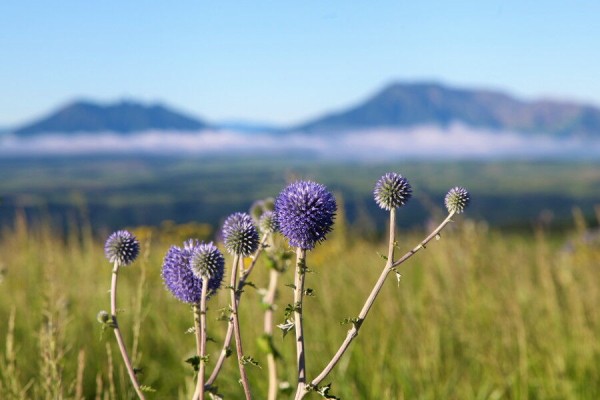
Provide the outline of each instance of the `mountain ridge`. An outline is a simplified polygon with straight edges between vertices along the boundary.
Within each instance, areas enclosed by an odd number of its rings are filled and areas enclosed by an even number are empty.
[[[458,88],[435,82],[395,82],[384,87],[362,101],[338,111],[325,113],[320,116],[289,127],[277,127],[266,124],[236,123],[210,123],[202,119],[175,110],[160,103],[145,104],[130,100],[122,100],[116,103],[102,104],[89,100],[76,100],[42,117],[9,132],[25,138],[46,133],[111,132],[122,134],[149,130],[198,131],[207,129],[238,130],[250,133],[287,134],[291,133],[322,134],[352,132],[385,128],[405,130],[420,126],[437,126],[445,129],[457,123],[476,129],[492,131],[506,131],[527,134],[540,134],[561,138],[587,139],[600,137],[600,108],[589,104],[545,99],[539,100],[523,100],[499,90]]]
[[[68,103],[54,112],[16,129],[13,133],[20,136],[32,136],[45,133],[103,132],[108,131],[120,133],[128,133],[147,130],[200,130],[208,128],[209,124],[197,118],[175,111],[160,103],[146,105],[132,100],[122,100],[104,105],[85,99],[79,99]]]
[[[331,132],[380,128],[407,128],[422,125],[434,125],[445,127],[457,122],[475,128],[515,131],[522,133],[544,133],[561,137],[570,136],[586,138],[591,137],[598,137],[600,130],[600,109],[592,105],[546,99],[527,101],[521,100],[504,92],[485,89],[468,89],[456,88],[433,82],[401,83],[397,82],[387,86],[356,105],[337,112],[330,113],[291,128],[294,131],[317,133],[327,131]]]

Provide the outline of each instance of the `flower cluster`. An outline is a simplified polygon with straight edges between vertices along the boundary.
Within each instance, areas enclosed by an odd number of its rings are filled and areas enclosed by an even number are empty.
[[[225,246],[228,252],[246,257],[251,255],[258,249],[259,241],[259,235],[250,215],[246,213],[237,212],[229,216],[224,222],[222,232]]]
[[[374,197],[376,202],[382,209],[390,211],[393,209],[403,206],[412,197],[412,189],[407,179],[396,173],[390,172],[381,177],[377,182],[374,189]]]
[[[171,246],[164,259],[161,275],[165,285],[176,298],[183,302],[191,304],[195,304],[199,302],[201,297],[202,287],[204,280],[196,275],[193,270],[191,264],[192,258],[196,259],[197,267],[203,258],[202,254],[208,254],[205,260],[210,265],[211,275],[207,282],[208,296],[214,294],[219,288],[223,279],[224,269],[224,262],[222,256],[219,257],[218,249],[211,243],[206,245],[201,243],[197,240],[189,240],[184,243],[183,248],[176,246]]]
[[[327,234],[331,231],[337,208],[335,199],[325,186],[311,181],[299,181],[289,185],[280,193],[275,202],[275,212],[280,231],[288,239],[291,246],[297,247],[308,250],[313,249],[316,244],[324,240]]]
[[[464,211],[464,210],[470,203],[470,196],[468,191],[463,187],[458,187],[458,186],[449,190],[445,197],[445,205],[449,213],[454,213],[458,214]]]
[[[139,242],[133,234],[125,230],[119,230],[110,235],[107,240],[104,248],[107,259],[112,263],[116,263],[120,266],[125,266],[131,264],[136,259],[139,254],[140,248]]]

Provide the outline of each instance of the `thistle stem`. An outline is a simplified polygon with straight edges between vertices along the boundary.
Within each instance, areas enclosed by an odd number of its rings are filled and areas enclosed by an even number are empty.
[[[205,388],[209,387],[214,383],[220,372],[225,360],[231,352],[229,350],[234,328],[233,323],[233,318],[231,315],[228,322],[228,326],[221,351],[219,357],[216,362],[214,369],[209,378],[205,384]],[[263,237],[259,246],[248,269],[244,271],[239,281],[239,288],[242,288],[253,269],[261,253],[264,249],[267,238],[266,233]],[[239,307],[239,301],[242,293],[235,289],[237,305]]]
[[[127,352],[123,338],[118,324],[116,312],[117,282],[119,266],[119,263],[115,260],[112,272],[111,293],[111,301],[110,299],[111,311],[112,325],[120,352],[121,354],[131,381],[140,400],[145,400],[145,397],[141,389],[134,370],[129,356]]]
[[[235,255],[233,266],[231,273],[231,303],[233,323],[233,329],[236,346],[237,355],[241,381],[244,390],[245,396],[247,400],[251,399],[251,394],[247,376],[243,359],[243,352],[241,334],[239,325],[238,310],[238,300],[239,302],[238,290],[242,290],[237,285],[237,276],[239,265],[242,260],[241,255]]]
[[[275,269],[271,269],[270,272],[269,284],[267,292],[264,298],[264,302],[267,308],[264,317],[264,333],[271,339],[273,335],[273,310],[279,272]],[[274,352],[270,351],[267,355],[268,373],[269,380],[268,391],[268,400],[275,400],[277,397],[278,382],[277,375],[277,366]]]
[[[205,380],[206,358],[206,339],[207,335],[206,324],[206,305],[208,286],[208,278],[203,278],[201,296],[199,307],[198,305],[194,305],[194,310],[195,332],[197,348],[197,353],[199,357],[199,368],[196,387],[193,399],[203,400],[205,388],[204,385]]]
[[[297,247],[296,253],[297,257],[295,272],[294,295],[294,317],[296,344],[297,378],[298,384],[296,394],[296,399],[302,398],[297,396],[306,391],[306,374],[305,349],[302,314],[304,287],[306,267],[306,250]]]
[[[445,220],[422,241],[396,261],[393,260],[394,255],[395,239],[396,209],[391,209],[390,214],[389,241],[387,260],[379,278],[366,301],[356,321],[348,332],[345,339],[336,353],[328,364],[318,376],[312,380],[309,384],[312,388],[318,386],[333,369],[337,364],[352,342],[356,337],[368,313],[381,289],[388,274],[395,268],[406,261],[420,250],[424,248],[426,244],[439,234],[450,221],[455,212],[450,213]],[[309,392],[305,389],[300,393],[297,392],[296,399],[301,399]]]

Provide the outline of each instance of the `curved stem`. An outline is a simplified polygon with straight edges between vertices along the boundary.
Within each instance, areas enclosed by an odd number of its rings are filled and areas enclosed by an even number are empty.
[[[111,293],[111,298],[110,302],[111,308],[112,325],[120,352],[121,354],[131,381],[137,394],[140,399],[145,400],[145,397],[141,389],[124,343],[118,323],[116,313],[117,308],[116,305],[117,285],[117,281],[119,266],[118,262],[115,261],[112,272]]]
[[[305,275],[306,269],[306,250],[297,247],[297,259],[295,271],[294,296],[294,317],[296,344],[297,378],[298,384],[296,394],[296,399],[301,398],[297,396],[304,392],[306,387],[306,373],[305,350],[302,314]]]
[[[366,301],[356,321],[348,332],[345,339],[336,353],[328,364],[318,376],[311,381],[309,385],[312,387],[318,386],[337,364],[351,343],[358,334],[359,330],[382,287],[387,275],[395,268],[406,261],[420,250],[425,248],[426,244],[439,234],[444,227],[450,222],[454,213],[450,213],[445,220],[422,241],[396,261],[393,261],[395,244],[395,221],[396,217],[395,210],[390,210],[389,243],[387,261],[379,278]],[[301,399],[309,392],[305,389],[303,392],[296,396],[296,399]]]
[[[234,255],[234,264],[231,273],[231,302],[233,325],[233,329],[236,346],[237,355],[241,381],[244,391],[246,399],[251,399],[251,394],[243,358],[243,352],[241,334],[239,325],[238,310],[238,302],[239,298],[238,293],[240,289],[237,285],[237,274],[239,265],[242,260],[241,255]]]
[[[220,372],[225,360],[230,354],[230,345],[233,334],[233,319],[230,315],[228,326],[221,351],[219,357],[216,362],[213,371],[205,384],[205,388],[209,387],[214,383]],[[267,239],[266,233],[263,237],[259,246],[248,269],[244,271],[240,278],[239,287],[242,288],[253,269],[262,251],[264,250]],[[241,295],[241,291],[239,294],[236,287],[237,304],[238,306]]]
[[[206,338],[207,334],[206,325],[206,306],[208,279],[203,279],[203,282],[199,307],[198,305],[194,305],[194,311],[195,331],[197,348],[197,352],[199,359],[199,368],[195,392],[193,398],[200,400],[204,399],[204,393],[205,389],[204,384],[205,378],[206,356]]]

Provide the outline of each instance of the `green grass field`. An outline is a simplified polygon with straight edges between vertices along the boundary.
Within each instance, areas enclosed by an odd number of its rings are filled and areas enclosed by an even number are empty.
[[[572,208],[579,207],[589,219],[593,220],[593,206],[600,200],[600,163],[596,161],[474,161],[429,161],[400,160],[396,162],[370,163],[316,160],[295,156],[283,157],[184,157],[105,156],[101,157],[70,157],[58,158],[0,159],[0,224],[11,224],[17,210],[25,210],[30,220],[49,219],[60,228],[71,223],[72,218],[83,213],[96,232],[102,229],[117,229],[124,226],[157,225],[167,219],[177,223],[198,222],[216,225],[232,212],[248,208],[255,199],[276,196],[286,183],[295,178],[313,179],[326,185],[343,199],[349,221],[361,231],[374,231],[386,221],[372,200],[373,184],[383,174],[390,171],[399,172],[409,179],[415,191],[414,200],[407,205],[402,220],[405,225],[420,226],[435,211],[449,188],[455,185],[465,186],[476,196],[470,210],[471,218],[483,220],[496,227],[526,229],[549,216],[554,228],[570,225]]]
[[[570,231],[556,234],[539,230],[531,234],[501,232],[470,219],[467,211],[441,237],[402,266],[399,285],[391,275],[351,348],[325,383],[333,382],[332,393],[345,399],[600,399],[600,244],[584,241],[584,219],[576,216]],[[121,399],[134,397],[111,331],[103,332],[95,317],[99,310],[108,310],[111,267],[103,254],[103,237],[96,237],[91,226],[84,224],[62,236],[46,224],[30,226],[19,216],[11,223],[2,225],[0,243],[0,399]],[[140,228],[135,231],[142,243],[142,256],[119,274],[119,323],[136,364],[143,368],[141,382],[155,389],[149,399],[189,399],[193,390],[193,370],[183,361],[195,353],[194,337],[185,331],[193,325],[190,307],[176,301],[164,288],[159,274],[163,257],[170,244],[180,244],[189,234],[210,235],[210,230],[173,226],[161,229]],[[383,266],[384,240],[375,242],[352,237],[339,217],[333,236],[309,254],[307,284],[316,294],[304,300],[308,379],[317,374],[337,349],[349,327],[339,321],[356,316]],[[241,321],[246,353],[262,363],[262,368],[248,367],[255,398],[266,398],[266,359],[254,342],[263,329],[259,292],[248,287],[241,301]],[[211,356],[216,358],[226,325],[216,320],[219,309],[228,305],[226,289],[209,302],[209,334],[217,343],[208,343]],[[218,380],[219,391],[227,399],[243,398],[235,359],[229,358]],[[274,343],[282,355],[279,377],[294,384],[294,341],[277,335]],[[282,322],[285,305],[292,302],[292,290],[282,284],[293,282],[290,270],[283,276],[277,302],[276,323]],[[404,228],[400,211],[399,254],[410,249],[424,237],[422,232]],[[251,279],[259,288],[267,285],[267,270],[261,260]]]

